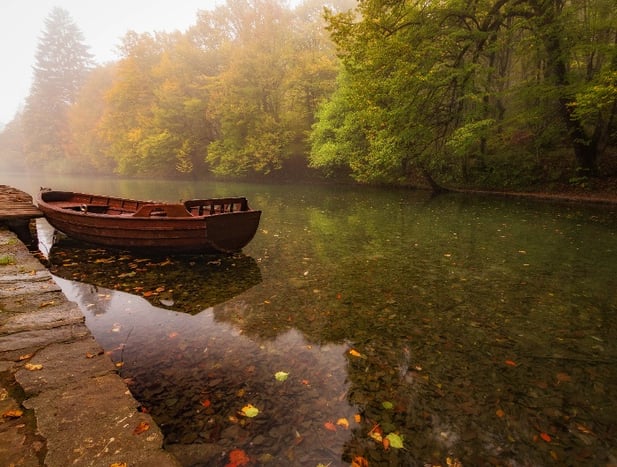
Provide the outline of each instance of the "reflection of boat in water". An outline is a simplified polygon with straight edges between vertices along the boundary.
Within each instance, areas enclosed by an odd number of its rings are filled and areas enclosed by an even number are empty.
[[[177,253],[194,252],[202,253],[239,251],[251,241],[259,225],[261,212],[249,208],[247,198],[241,197],[191,200],[177,204],[142,201],[113,197],[42,189],[37,196],[37,205],[52,226],[73,238],[110,248],[135,249],[147,252]]]
[[[90,284],[100,287],[127,292],[147,299],[152,305],[193,314],[198,313],[204,309],[229,300],[261,282],[261,273],[258,265],[253,258],[239,253],[225,256],[190,255],[168,257],[160,256],[139,256],[132,253],[93,247],[70,239],[62,239],[52,246],[48,258],[51,273],[61,278]]]

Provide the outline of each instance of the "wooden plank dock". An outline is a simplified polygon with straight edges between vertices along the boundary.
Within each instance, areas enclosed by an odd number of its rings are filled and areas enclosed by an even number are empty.
[[[15,188],[5,185],[0,185],[0,229],[3,226],[14,232],[22,242],[32,249],[36,249],[37,243],[31,231],[30,224],[33,219],[43,217],[43,213],[33,204],[32,197],[28,194]]]
[[[33,204],[32,197],[28,194],[22,191],[7,185],[0,185],[0,221],[15,220],[28,220],[44,216],[42,212]]]

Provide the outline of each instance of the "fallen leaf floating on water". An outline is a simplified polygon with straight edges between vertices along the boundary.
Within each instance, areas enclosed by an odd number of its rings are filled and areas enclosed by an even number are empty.
[[[259,413],[259,409],[251,404],[246,404],[241,410],[241,414],[247,417],[251,418],[256,417]]]
[[[150,429],[150,426],[148,422],[142,421],[137,425],[133,431],[133,433],[138,435]]]
[[[389,445],[394,448],[399,449],[400,449],[404,448],[403,441],[403,437],[395,433],[391,433],[386,436],[386,439],[389,441]]]
[[[277,371],[279,372],[275,373],[275,379],[280,382],[282,382],[286,381],[289,375],[289,373],[282,371]]]
[[[235,449],[229,452],[229,463],[227,463],[225,467],[237,467],[249,465],[250,459],[246,453],[241,449]]]
[[[24,366],[24,368],[30,371],[37,371],[42,369],[43,367],[43,365],[42,364],[38,364],[26,363]]]
[[[14,409],[12,410],[8,410],[2,413],[2,417],[4,418],[11,419],[15,419],[19,418],[23,415],[23,411],[19,409]]]

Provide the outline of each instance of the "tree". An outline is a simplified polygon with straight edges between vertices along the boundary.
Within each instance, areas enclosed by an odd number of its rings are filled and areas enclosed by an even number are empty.
[[[515,182],[513,175],[528,182],[541,178],[552,152],[571,155],[578,166],[591,174],[595,169],[602,141],[606,143],[615,130],[616,95],[614,81],[617,28],[615,13],[609,0],[576,0],[569,2],[549,0],[446,0],[442,2],[393,2],[389,0],[365,0],[354,13],[328,14],[328,27],[338,48],[346,76],[332,99],[347,96],[347,118],[334,117],[330,111],[319,112],[322,120],[315,126],[312,153],[312,164],[322,166],[340,162],[341,150],[347,151],[349,168],[355,179],[366,182],[408,183],[417,172],[448,182],[505,184]],[[351,122],[360,122],[360,135],[341,130]]]
[[[65,10],[56,6],[45,20],[45,27],[37,48],[35,59],[33,82],[26,104],[23,116],[23,123],[26,137],[25,146],[26,156],[31,166],[57,165],[62,162],[66,154],[68,141],[67,110],[75,101],[80,88],[92,64],[92,57],[83,41],[83,35]]]

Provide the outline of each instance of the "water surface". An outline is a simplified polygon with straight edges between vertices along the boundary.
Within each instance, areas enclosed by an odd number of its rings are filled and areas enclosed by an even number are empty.
[[[153,415],[165,433],[166,446],[188,465],[228,465],[233,450],[242,450],[255,465],[340,466],[366,459],[370,465],[601,465],[617,463],[617,259],[616,216],[613,208],[452,195],[431,198],[425,193],[358,188],[102,181],[55,180],[53,187],[170,201],[205,196],[248,195],[251,207],[264,210],[259,232],[242,253],[229,257],[141,257],[64,242],[51,249],[52,271],[69,297],[80,304],[90,329],[109,354],[140,404]],[[259,409],[256,417],[247,417],[247,406]],[[22,180],[20,188],[32,190],[32,180]],[[48,227],[41,223],[43,238],[50,233]]]

